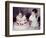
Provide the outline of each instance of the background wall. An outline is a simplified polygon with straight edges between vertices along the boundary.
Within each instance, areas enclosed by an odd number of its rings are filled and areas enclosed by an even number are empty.
[[[21,14],[31,13],[33,9],[37,9],[38,17],[40,14],[40,8],[32,8],[20,7],[13,7],[13,17],[14,17],[18,16],[16,15],[19,14],[19,11],[23,13]]]
[[[46,23],[45,23],[45,35],[36,35],[36,36],[35,35],[34,36],[21,36],[21,37],[5,37],[5,1],[7,1],[7,0],[0,0],[0,38],[46,38]],[[39,3],[45,3],[45,10],[46,10],[46,0],[11,0],[11,1],[23,1],[23,2],[39,2]],[[46,16],[46,13],[45,13],[45,16]],[[45,18],[46,19],[46,17]],[[46,22],[46,20],[45,21]],[[45,11],[46,12],[46,11]]]

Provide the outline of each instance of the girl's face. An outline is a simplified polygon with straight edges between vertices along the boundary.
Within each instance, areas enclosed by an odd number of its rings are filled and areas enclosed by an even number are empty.
[[[19,13],[18,17],[19,16],[21,19],[22,17],[22,13]]]
[[[34,14],[34,12],[31,13]]]

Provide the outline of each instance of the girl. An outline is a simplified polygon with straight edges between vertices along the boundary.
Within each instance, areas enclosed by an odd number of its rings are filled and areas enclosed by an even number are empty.
[[[16,22],[14,24],[14,30],[24,30],[29,28],[29,23],[28,23],[25,15],[22,16],[22,15],[21,11],[16,17]]]
[[[39,29],[39,27],[37,19],[35,13],[33,8],[31,16],[29,18],[30,23],[31,21],[31,24],[30,27],[31,25],[30,29]],[[35,9],[35,11],[36,11],[36,10]]]

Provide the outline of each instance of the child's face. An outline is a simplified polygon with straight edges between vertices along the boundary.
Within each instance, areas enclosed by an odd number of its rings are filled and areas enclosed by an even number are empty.
[[[22,16],[22,12],[21,14],[20,12],[18,16],[21,18]]]
[[[34,13],[33,11],[32,14]]]
[[[39,13],[31,12],[37,16],[38,14]]]

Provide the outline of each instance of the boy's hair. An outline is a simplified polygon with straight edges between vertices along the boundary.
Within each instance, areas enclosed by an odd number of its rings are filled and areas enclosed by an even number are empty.
[[[37,9],[35,9],[31,10],[35,13],[37,13]]]

